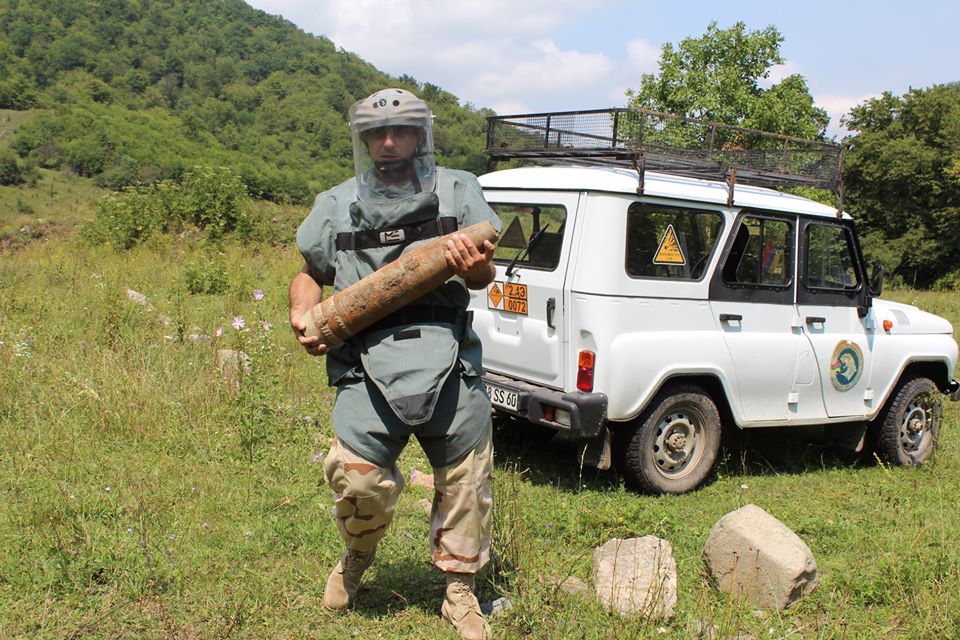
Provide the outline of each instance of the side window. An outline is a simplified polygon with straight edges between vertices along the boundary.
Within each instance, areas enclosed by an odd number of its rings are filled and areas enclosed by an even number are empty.
[[[567,212],[565,207],[558,205],[506,204],[490,204],[504,224],[504,228],[494,254],[494,263],[508,264],[518,256],[517,265],[536,269],[555,270],[559,263]],[[527,247],[531,239],[535,240]]]
[[[721,213],[703,210],[660,206],[636,202],[630,205],[627,214],[626,255],[626,271],[631,277],[695,280],[701,278],[707,267],[723,226],[723,219]]]
[[[811,224],[806,227],[806,271],[803,282],[808,288],[850,292],[857,289],[859,281],[848,231],[844,227],[833,225]]]
[[[743,217],[722,270],[722,279],[724,283],[733,285],[776,288],[788,287],[792,281],[792,250],[794,245],[793,224],[785,220],[748,215]]]

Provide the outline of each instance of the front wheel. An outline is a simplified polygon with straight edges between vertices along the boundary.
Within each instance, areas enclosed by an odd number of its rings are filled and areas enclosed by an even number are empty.
[[[720,419],[715,403],[703,389],[694,385],[682,385],[662,390],[638,418],[622,429],[619,446],[621,472],[628,487],[653,494],[679,494],[695,489],[708,477],[716,461],[720,440]]]
[[[925,377],[909,378],[901,383],[895,391],[891,400],[874,424],[876,432],[876,453],[885,461],[904,466],[918,465],[932,457],[939,434],[942,415],[942,403],[938,389],[933,381]]]

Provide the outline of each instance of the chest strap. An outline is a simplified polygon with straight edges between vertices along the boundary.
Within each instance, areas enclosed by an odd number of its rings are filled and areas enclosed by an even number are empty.
[[[458,227],[456,216],[444,216],[421,222],[404,225],[359,231],[338,233],[335,240],[336,250],[341,251],[351,251],[397,245],[406,245],[416,241],[441,236],[456,231]]]

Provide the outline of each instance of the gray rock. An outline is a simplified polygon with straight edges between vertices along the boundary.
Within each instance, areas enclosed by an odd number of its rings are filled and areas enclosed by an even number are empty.
[[[800,597],[813,591],[819,583],[816,563],[808,546],[788,527],[756,505],[749,504],[722,517],[713,527],[703,551],[703,559],[710,579],[721,592],[731,594],[748,601],[751,605],[764,608],[783,609],[793,606]]]
[[[671,545],[666,541],[653,536],[638,538],[622,539],[616,538],[595,549],[591,577],[597,595],[608,610],[617,610],[621,615],[638,614],[647,618],[666,620],[672,616],[677,600],[677,573]]]
[[[146,307],[150,310],[153,310],[153,307],[149,300],[147,296],[134,290],[127,288],[126,293],[128,299],[138,304]]]
[[[501,597],[492,601],[479,604],[482,615],[490,617],[496,617],[512,609],[512,602],[506,597]]]
[[[224,378],[229,384],[235,388],[239,388],[243,376],[249,374],[251,370],[251,365],[249,356],[245,352],[226,349],[219,349],[216,355],[216,365]]]

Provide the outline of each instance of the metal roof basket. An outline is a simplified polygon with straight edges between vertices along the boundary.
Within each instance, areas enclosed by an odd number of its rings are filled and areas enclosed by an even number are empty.
[[[488,118],[487,150],[491,171],[501,160],[522,160],[546,163],[568,163],[612,165],[636,169],[639,175],[638,193],[642,194],[645,169],[691,177],[726,181],[729,188],[728,203],[732,205],[736,182],[770,187],[805,186],[831,190],[838,196],[838,211],[842,206],[842,167],[843,147],[835,143],[809,140],[641,109],[612,108],[597,110],[494,116]]]

